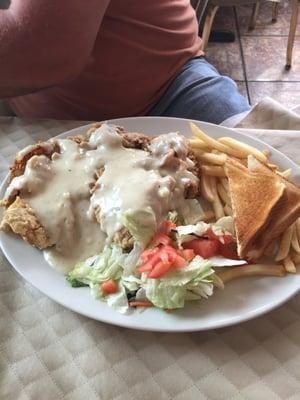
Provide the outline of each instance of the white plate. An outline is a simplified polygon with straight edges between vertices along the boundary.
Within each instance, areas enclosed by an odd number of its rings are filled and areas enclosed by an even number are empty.
[[[50,268],[45,261],[41,252],[33,248],[15,236],[1,232],[0,237],[1,248],[9,261],[22,276],[26,280],[55,301],[70,309],[88,317],[101,321],[129,328],[157,331],[191,331],[204,330],[222,327],[238,323],[258,316],[271,310],[286,301],[298,292],[300,288],[300,271],[294,275],[289,275],[284,278],[261,277],[244,279],[227,284],[224,291],[217,290],[214,296],[197,304],[190,304],[184,309],[170,313],[154,309],[148,309],[142,312],[136,311],[129,315],[122,315],[109,308],[105,303],[95,300],[90,296],[88,288],[71,288],[62,275]],[[143,132],[147,134],[161,134],[173,131],[179,131],[183,134],[189,136],[190,132],[187,120],[172,118],[148,117],[116,119],[111,122],[124,126],[126,130]],[[210,135],[214,137],[229,136],[239,139],[260,149],[270,149],[272,154],[272,160],[283,169],[291,168],[295,179],[300,183],[300,168],[284,155],[260,141],[226,128],[205,123],[194,121],[201,128]],[[85,132],[88,127],[81,127],[65,133],[60,136],[76,135]],[[6,179],[1,186],[0,197],[3,197],[4,191],[7,185]]]

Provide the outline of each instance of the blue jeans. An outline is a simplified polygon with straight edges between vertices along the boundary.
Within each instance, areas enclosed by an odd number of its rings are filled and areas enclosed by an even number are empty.
[[[220,75],[214,66],[208,63],[204,57],[197,57],[188,61],[183,67],[161,98],[149,112],[148,115],[153,116],[160,116],[177,117],[193,119],[219,124],[231,116],[241,113],[250,109],[247,99],[239,93],[236,83],[229,77]]]

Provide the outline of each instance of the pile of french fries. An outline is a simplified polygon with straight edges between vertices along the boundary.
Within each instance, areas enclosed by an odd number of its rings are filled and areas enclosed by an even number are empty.
[[[268,150],[261,151],[249,145],[229,137],[224,137],[217,139],[212,138],[202,131],[195,124],[190,123],[193,136],[189,141],[192,148],[198,160],[201,161],[201,195],[210,203],[212,210],[205,213],[205,219],[213,221],[225,216],[232,215],[232,209],[231,200],[229,194],[228,180],[226,176],[224,167],[227,155],[239,160],[242,164],[247,165],[247,159],[248,155],[252,155],[271,169],[285,178],[290,178],[291,174],[291,169],[280,171],[277,165],[271,163],[269,159],[270,155]],[[265,255],[270,256],[275,253],[275,261],[282,263],[286,271],[292,273],[296,273],[296,265],[300,263],[300,217],[295,223],[286,230],[277,243],[271,243],[265,251]]]

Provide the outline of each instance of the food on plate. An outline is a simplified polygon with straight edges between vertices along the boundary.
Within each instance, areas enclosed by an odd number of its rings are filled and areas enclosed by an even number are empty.
[[[92,295],[121,312],[137,307],[155,307],[170,310],[184,307],[187,301],[194,301],[211,296],[216,288],[223,288],[224,283],[237,278],[259,275],[270,276],[284,276],[286,272],[294,272],[299,259],[300,247],[300,189],[287,179],[291,171],[279,171],[278,167],[270,162],[268,154],[231,138],[214,139],[204,133],[195,125],[190,124],[194,137],[189,140],[177,132],[151,137],[138,133],[125,132],[123,128],[105,123],[94,125],[86,134],[63,139],[57,138],[28,147],[19,152],[11,169],[10,181],[1,204],[5,209],[0,229],[17,234],[30,244],[42,250],[48,263],[66,274],[68,282],[74,287],[89,286]],[[262,259],[268,252],[269,260]]]
[[[222,178],[219,174],[203,175],[201,181],[201,193],[217,212],[217,214],[233,215],[237,232],[238,254],[254,261],[264,255],[270,257],[283,264],[287,272],[296,273],[296,265],[299,261],[300,239],[300,188],[288,179],[291,175],[291,169],[280,171],[277,165],[272,164],[269,160],[270,151],[260,151],[253,147],[232,138],[226,138],[212,139],[192,123],[191,127],[194,137],[189,141],[199,160],[217,166],[221,165],[225,167],[226,178]],[[266,195],[266,191],[262,184],[263,178],[267,182],[265,186],[270,188],[270,182],[275,183],[272,187],[273,195],[277,192],[277,203],[276,196],[272,197],[270,191],[264,207],[263,203],[263,194]],[[246,182],[247,176],[251,183],[251,177],[259,176],[259,179],[252,179],[252,190]],[[215,184],[217,185],[217,193],[213,192]],[[283,188],[283,195],[279,196]],[[248,238],[245,242],[245,233]],[[224,147],[220,148],[220,142]],[[235,208],[231,204],[235,202]],[[246,210],[250,211],[247,216]],[[263,215],[267,217],[265,221]],[[259,208],[259,204],[263,206]]]
[[[270,174],[250,170],[234,159],[228,158],[225,164],[225,169],[229,184],[229,191],[235,224],[237,240],[237,249],[240,257],[244,257],[256,251],[254,258],[259,258],[268,242],[266,242],[263,247],[261,240],[255,241],[260,235],[265,236],[265,231],[273,218],[276,218],[279,203],[283,196],[285,190],[285,186],[281,181],[280,177],[274,173]],[[260,249],[255,248],[256,241]]]

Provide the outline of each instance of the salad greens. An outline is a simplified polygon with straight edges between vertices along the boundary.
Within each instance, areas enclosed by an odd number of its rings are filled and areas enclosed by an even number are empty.
[[[137,213],[129,212],[124,214],[124,223],[134,238],[135,244],[132,250],[127,254],[118,244],[107,244],[101,253],[77,264],[73,270],[68,274],[67,279],[73,287],[89,286],[93,297],[107,302],[109,306],[122,313],[127,312],[132,300],[142,305],[144,301],[161,309],[177,309],[185,306],[186,301],[198,300],[212,296],[215,287],[223,288],[223,283],[215,272],[214,267],[238,265],[245,263],[244,261],[229,259],[213,253],[210,257],[203,257],[194,253],[192,249],[185,250],[185,246],[195,241],[195,237],[207,243],[209,241],[204,238],[208,231],[214,232],[214,242],[219,238],[221,244],[224,236],[228,237],[232,221],[228,218],[218,224],[207,224],[203,222],[179,226],[174,225],[179,220],[177,212],[169,213],[167,223],[168,230],[167,234],[159,231],[154,235],[155,220],[153,212],[147,211]],[[160,268],[169,267],[162,273],[151,277],[151,268],[157,267],[158,263]],[[172,261],[176,267],[172,267],[164,261],[166,257],[173,257]],[[104,291],[104,284],[108,282],[112,290]],[[157,258],[155,266],[150,263]],[[227,229],[223,228],[223,224]]]

